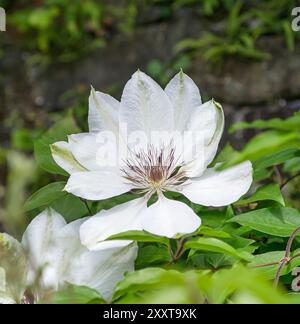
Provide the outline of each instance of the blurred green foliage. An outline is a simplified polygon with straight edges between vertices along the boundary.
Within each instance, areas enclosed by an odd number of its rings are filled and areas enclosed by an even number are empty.
[[[38,54],[34,57],[48,62],[54,59],[63,62],[73,61],[97,48],[104,47],[106,43],[114,34],[131,32],[144,22],[140,18],[140,13],[144,12],[145,18],[154,9],[159,10],[159,14],[154,16],[156,20],[171,20],[174,13],[182,8],[192,8],[198,15],[200,19],[209,21],[212,29],[205,32],[196,39],[189,38],[181,40],[175,48],[177,52],[187,51],[190,56],[200,56],[213,63],[222,63],[225,57],[234,56],[250,59],[268,59],[271,54],[259,48],[257,43],[262,36],[275,35],[282,36],[290,50],[294,50],[297,34],[291,30],[291,9],[297,5],[297,0],[266,0],[262,1],[206,0],[201,1],[193,0],[124,0],[120,1],[102,0],[71,1],[67,0],[17,1],[8,1],[2,0],[2,6],[8,9],[8,23],[20,33],[20,44]],[[219,26],[216,31],[215,25]]]
[[[19,239],[22,235],[28,223],[28,220],[24,211],[24,204],[26,200],[27,191],[37,179],[37,174],[36,165],[33,159],[21,153],[14,151],[9,151],[6,155],[6,161],[8,168],[8,172],[6,182],[5,194],[3,198],[3,205],[0,209],[0,222],[8,232],[14,234],[15,237]]]
[[[271,58],[271,53],[260,49],[257,44],[262,37],[270,35],[277,35],[282,36],[285,40],[287,48],[291,51],[294,51],[297,33],[292,30],[291,25],[291,12],[293,8],[297,6],[297,1],[291,0],[261,1],[256,4],[251,5],[251,1],[235,1],[229,0],[222,2],[208,0],[206,3],[210,3],[209,8],[214,8],[206,13],[213,17],[214,16],[218,17],[219,10],[225,10],[225,24],[221,32],[204,32],[200,38],[196,39],[189,38],[183,40],[177,44],[176,51],[188,51],[193,56],[201,56],[206,60],[215,64],[223,64],[225,57],[234,56],[249,59],[262,60]]]
[[[126,1],[125,5],[110,4],[111,1],[88,0],[82,1],[77,0],[73,1],[65,0],[44,0],[42,1],[23,1],[16,4],[8,3],[8,22],[20,32],[23,45],[32,50],[37,50],[40,54],[39,58],[47,59],[55,57],[58,61],[65,62],[73,61],[97,48],[103,47],[108,36],[117,29],[125,32],[130,31],[133,25],[137,11],[135,1]]]

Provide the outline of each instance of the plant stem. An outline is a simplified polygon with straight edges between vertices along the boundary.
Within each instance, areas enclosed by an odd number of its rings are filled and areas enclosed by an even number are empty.
[[[298,227],[298,228],[294,230],[289,239],[287,244],[284,258],[280,261],[280,265],[277,271],[274,281],[274,287],[276,288],[278,285],[279,281],[282,271],[286,264],[287,264],[293,259],[298,256],[296,256],[292,258],[290,258],[291,249],[293,242],[295,239],[298,233],[300,233],[300,227]]]
[[[276,265],[280,262],[274,262],[270,263],[264,264],[254,266],[251,268],[261,268],[271,266]]]
[[[184,244],[186,241],[186,239],[184,238],[182,238],[178,241],[177,250],[175,254],[175,260],[177,261],[183,254],[185,250],[184,249]]]
[[[293,176],[289,178],[284,182],[281,184],[280,189],[282,189],[291,181],[300,176],[300,172],[299,172]]]
[[[90,217],[91,215],[92,217],[92,213],[87,201],[85,199],[81,199],[82,201],[85,205],[88,211]]]
[[[172,259],[172,263],[178,261],[185,251],[184,246],[184,244],[186,240],[184,237],[178,240],[177,241],[177,248],[175,253],[173,252],[171,247],[169,247],[169,252]]]
[[[291,261],[299,257],[300,257],[300,253],[296,255],[291,258],[290,261]]]
[[[278,167],[276,166],[274,166],[273,169],[275,173],[277,180],[280,185],[282,184],[282,176]]]

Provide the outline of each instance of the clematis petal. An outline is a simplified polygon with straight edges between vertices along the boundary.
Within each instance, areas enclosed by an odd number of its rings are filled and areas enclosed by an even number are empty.
[[[30,271],[28,279],[29,283],[35,282],[38,278],[39,272],[42,272],[40,283],[43,288],[50,288],[57,289],[59,280],[59,275],[57,271],[59,259],[57,256],[57,251],[55,248],[55,236],[66,224],[65,219],[52,209],[47,209],[39,215],[30,223],[25,232],[22,239],[22,245],[27,252],[30,266]]]
[[[97,133],[103,131],[111,131],[115,134],[118,134],[119,124],[119,110],[120,104],[117,100],[110,96],[100,92],[96,92],[92,87],[89,99],[89,114],[88,119],[89,127],[89,131],[93,133]]]
[[[91,251],[85,254],[82,259],[82,264],[85,264],[89,271],[85,271],[86,275],[82,282],[82,285],[87,285],[95,289],[108,301],[111,297],[116,284],[123,279],[124,273],[133,271],[135,260],[137,256],[138,248],[136,243],[131,243],[130,245],[120,248],[107,249],[93,252]],[[76,273],[82,273],[80,267],[75,267],[73,271],[77,269]]]
[[[99,144],[97,142],[97,134],[89,133],[82,133],[78,134],[75,134],[68,136],[68,140],[70,149],[73,155],[80,164],[84,166],[86,170],[93,171],[99,170],[101,168],[97,162],[97,152]]]
[[[162,196],[161,196],[156,203],[155,203],[148,208],[142,211],[143,216],[142,219],[142,225],[144,230],[156,235],[165,236],[169,238],[173,238],[179,234],[185,234],[194,232],[201,224],[201,220],[194,212],[190,207],[183,203],[178,201],[168,199]]]
[[[64,281],[67,282],[78,285],[85,286],[95,289],[108,301],[111,296],[116,283],[122,279],[125,272],[134,270],[134,262],[137,256],[137,246],[134,242],[124,247],[111,248],[107,248],[96,251],[90,251],[85,247],[80,244],[79,235],[79,227],[83,222],[77,222],[77,224],[70,224],[66,226],[61,234],[61,240],[67,240],[71,248],[65,249],[65,252],[72,257],[63,276]]]
[[[129,136],[133,132],[140,131],[144,132],[149,137],[153,131],[168,131],[173,130],[174,123],[173,120],[173,107],[167,95],[158,84],[143,72],[137,71],[132,77],[125,86],[121,101],[120,122],[127,125],[128,132]]]
[[[173,105],[174,111],[174,120],[175,130],[183,131],[187,129],[187,125],[189,120],[194,113],[197,108],[201,105],[201,98],[200,93],[198,88],[192,79],[181,71],[169,82],[165,89],[165,91]]]
[[[14,297],[12,292],[10,288],[9,282],[7,282],[6,277],[6,272],[4,268],[0,267],[0,305],[3,304],[18,304],[17,300],[18,298],[20,302],[21,301],[23,294],[25,290],[25,285],[24,285],[22,290],[18,289],[17,291],[17,295]],[[14,278],[14,282],[18,282],[19,278]]]
[[[224,114],[221,106],[213,100],[212,100],[202,105],[195,110],[188,124],[188,132],[190,132],[191,138],[190,144],[186,142],[185,149],[185,160],[186,164],[184,169],[188,177],[196,177],[201,175],[207,167],[213,160],[217,152],[219,143],[224,129]]]
[[[55,161],[59,166],[70,174],[74,173],[75,172],[85,171],[86,169],[76,160],[71,151],[70,144],[66,142],[62,141],[61,142],[57,142],[53,144],[50,146],[52,155]]]
[[[62,216],[54,211],[49,209],[35,218],[26,231],[23,238],[23,243],[28,253],[33,273],[37,276],[42,269],[41,281],[37,292],[39,296],[43,296],[47,289],[52,289],[56,290],[61,289],[68,283],[86,286],[95,289],[105,298],[109,298],[117,282],[122,279],[124,272],[133,270],[134,266],[134,261],[137,255],[137,248],[134,243],[125,248],[106,249],[103,251],[91,252],[81,244],[79,236],[79,230],[81,225],[90,218],[85,218],[66,224]]]
[[[238,200],[242,196],[247,193],[250,188],[253,179],[252,176],[253,171],[251,162],[247,161],[240,164],[222,171],[219,171],[214,168],[207,169],[200,178],[192,178],[190,184],[184,186],[181,192],[189,199],[193,202],[199,204],[206,206],[211,206],[215,207],[226,206]]]
[[[129,191],[132,189],[128,184],[124,183],[123,179],[117,172],[103,171],[90,171],[88,172],[83,172],[73,173],[70,177],[65,188],[66,191],[84,199],[97,201],[109,198],[120,195]]]
[[[83,224],[80,229],[80,236],[82,244],[86,246],[91,250],[99,250],[112,247],[128,245],[131,241],[123,240],[102,241],[113,235],[131,230],[141,230],[140,215],[141,210],[146,207],[146,200],[143,198],[139,198],[119,205],[108,210],[103,210]]]
[[[27,287],[27,282],[28,266],[26,257],[25,252],[21,244],[16,240],[12,237],[7,234],[3,233],[2,235],[0,232],[0,304],[20,303],[23,297],[25,291]]]
[[[97,134],[91,133],[81,133],[79,134],[75,134],[68,136],[69,146],[71,151],[73,155],[80,164],[90,171],[106,171],[110,170],[116,172],[116,169],[119,169],[118,158],[118,153],[117,140],[115,136],[111,133],[101,133]]]
[[[55,246],[57,251],[58,269],[60,276],[59,286],[63,287],[66,282],[77,285],[86,286],[97,290],[105,299],[109,299],[117,282],[122,279],[124,273],[134,269],[134,261],[137,255],[137,248],[136,244],[130,244],[123,248],[112,248],[99,251],[90,251],[80,243],[79,230],[82,224],[89,220],[89,218],[85,218],[70,223],[62,228],[56,235]]]

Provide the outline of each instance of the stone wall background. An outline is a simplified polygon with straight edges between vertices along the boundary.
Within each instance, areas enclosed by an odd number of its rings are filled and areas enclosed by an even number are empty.
[[[73,102],[60,100],[64,94],[72,89],[88,89],[91,84],[97,89],[108,92],[114,85],[116,95],[120,97],[120,91],[132,73],[138,69],[147,70],[148,63],[153,60],[167,62],[173,58],[173,48],[180,39],[188,37],[199,37],[204,31],[213,29],[206,20],[202,20],[191,10],[181,10],[172,20],[164,22],[143,23],[132,33],[127,35],[119,34],[112,38],[104,49],[100,49],[72,64],[52,64],[46,68],[36,65],[27,64],[28,54],[19,49],[12,38],[6,35],[4,50],[4,56],[1,61],[0,115],[2,120],[12,111],[16,111],[30,124],[45,123],[47,119],[47,113],[64,109],[65,105]],[[260,40],[260,47],[272,52],[272,59],[265,61],[239,60],[232,58],[227,59],[221,70],[215,68],[200,58],[194,60],[191,68],[188,73],[200,87],[203,96],[207,99],[213,97],[224,105],[227,118],[230,123],[237,121],[290,115],[300,104],[300,47],[298,43],[295,52],[290,52],[286,48],[283,40],[278,37],[270,36]],[[1,126],[1,142],[7,144],[10,129],[4,130]]]

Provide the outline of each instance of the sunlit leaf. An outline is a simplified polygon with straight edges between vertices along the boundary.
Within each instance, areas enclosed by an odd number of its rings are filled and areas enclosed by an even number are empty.
[[[282,205],[283,206],[285,206],[284,197],[283,199],[279,185],[275,184],[270,184],[261,187],[250,197],[246,199],[242,199],[238,201],[238,202],[234,204],[238,206],[243,206],[248,205],[252,203],[266,200],[270,200],[275,201]]]
[[[298,210],[291,208],[266,208],[262,209],[256,210],[236,216],[228,222],[235,222],[241,225],[251,227],[251,228],[264,233],[281,237],[289,237],[296,228],[300,226],[300,214]]]
[[[165,237],[158,236],[148,233],[144,231],[137,231],[133,230],[135,231],[129,231],[122,233],[110,236],[107,240],[133,240],[139,242],[154,242],[161,243],[168,246],[169,244],[169,239]]]
[[[36,192],[26,201],[25,205],[25,209],[26,211],[30,211],[36,208],[47,206],[48,206],[54,201],[67,195],[68,193],[64,191],[63,190],[66,184],[66,182],[56,182],[48,185],[40,189]]]
[[[83,286],[69,285],[64,289],[59,291],[48,297],[50,300],[44,300],[39,303],[62,304],[104,304],[105,301],[100,294],[96,291],[90,288]]]
[[[237,250],[228,244],[223,241],[213,238],[196,238],[198,239],[193,239],[186,242],[185,244],[185,248],[188,249],[193,249],[198,250],[218,253],[222,253],[237,257],[246,261],[250,261],[252,258],[251,254],[250,254],[246,252],[241,252]]]

